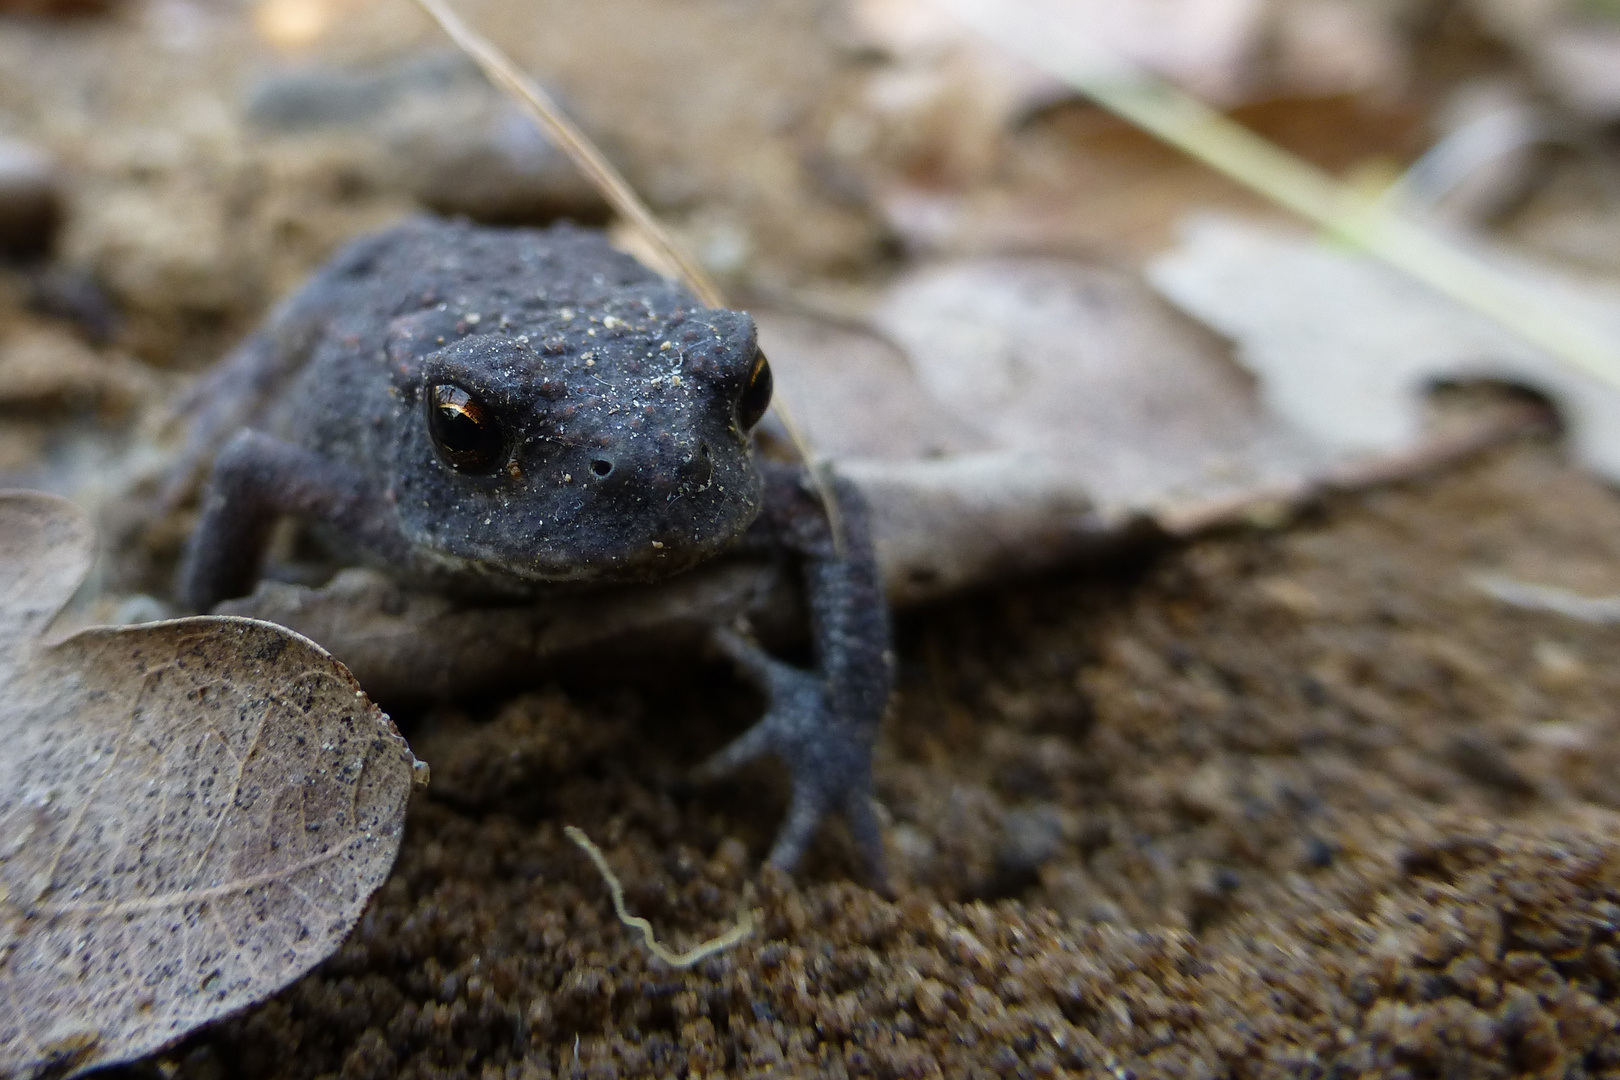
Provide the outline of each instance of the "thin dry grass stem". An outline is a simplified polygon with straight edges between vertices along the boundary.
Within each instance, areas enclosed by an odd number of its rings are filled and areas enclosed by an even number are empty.
[[[1492,319],[1530,343],[1601,380],[1620,387],[1620,347],[1593,328],[1536,297],[1485,262],[1424,225],[1393,212],[1384,200],[1371,198],[1249,130],[1203,102],[1113,54],[1079,28],[1071,10],[1045,0],[937,0],[985,36],[1071,86],[1104,107],[1268,199],[1320,226],[1336,239],[1363,250],[1444,295]]]
[[[513,63],[497,46],[465,24],[444,0],[415,0],[452,40],[479,66],[488,79],[519,103],[596,187],[618,215],[631,222],[664,261],[706,306],[727,306],[721,290],[700,265],[680,248],[623,176],[619,173],[586,135],[563,112],[547,92]],[[819,460],[779,393],[772,405],[808,470],[812,483],[828,517],[836,552],[844,556],[843,530],[835,496],[820,467]]]
[[[619,215],[632,222],[703,303],[714,308],[724,306],[724,298],[719,288],[696,261],[689,258],[675,243],[625,179],[540,85],[525,74],[494,44],[468,27],[443,0],[416,0],[461,50],[473,59],[491,81],[521,103],[552,140],[577,165]]]
[[[609,866],[602,852],[580,828],[570,825],[564,828],[566,836],[587,854],[609,887],[615,914],[622,924],[641,933],[646,948],[665,963],[676,968],[689,967],[710,956],[730,948],[751,935],[754,927],[751,913],[746,909],[741,912],[735,925],[725,933],[680,953],[673,952],[657,940],[651,925],[646,919],[628,914],[621,883]]]

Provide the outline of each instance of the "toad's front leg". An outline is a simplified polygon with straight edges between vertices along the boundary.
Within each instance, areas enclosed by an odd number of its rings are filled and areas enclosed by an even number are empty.
[[[201,515],[184,553],[176,598],[188,610],[207,611],[222,600],[249,593],[256,582],[270,532],[278,519],[287,515],[332,525],[337,533],[354,538],[362,548],[385,557],[402,545],[390,524],[395,519],[386,500],[353,471],[312,452],[257,431],[242,430],[220,449],[201,501]]]
[[[832,811],[844,815],[873,886],[888,892],[881,832],[874,805],[872,766],[873,743],[890,695],[893,663],[888,614],[872,540],[868,507],[860,493],[846,481],[834,481],[841,542],[835,543],[830,522],[801,470],[765,464],[766,495],[764,516],[757,527],[769,542],[798,556],[802,563],[810,610],[815,668],[806,670],[781,662],[730,630],[716,631],[715,642],[767,696],[767,712],[761,720],[702,767],[702,774],[715,777],[767,753],[785,762],[793,779],[790,807],[768,861],[789,871],[798,864],[820,820]]]

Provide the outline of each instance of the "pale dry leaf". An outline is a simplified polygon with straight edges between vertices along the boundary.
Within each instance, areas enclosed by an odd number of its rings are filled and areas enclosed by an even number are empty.
[[[1084,558],[1128,538],[1143,524],[1177,534],[1277,510],[1331,487],[1360,486],[1401,475],[1488,441],[1521,423],[1518,417],[1485,413],[1465,418],[1452,433],[1421,429],[1372,455],[1348,453],[1267,407],[1266,387],[1235,364],[1227,345],[1168,307],[1134,273],[1075,260],[1029,256],[959,260],[915,269],[899,277],[873,308],[872,319],[910,360],[920,396],[976,438],[972,451],[904,462],[846,458],[840,466],[867,491],[875,510],[875,535],[893,599],[920,600],[1015,572],[1026,572]]]
[[[70,503],[38,492],[0,493],[0,777],[0,1077],[70,1074],[151,1054],[200,1025],[267,997],[334,951],[392,867],[418,765],[389,719],[366,698],[345,669],[311,642],[269,623],[211,616],[126,628],[97,627],[51,643],[43,633],[89,569],[94,544],[89,525]]]
[[[1261,408],[1252,378],[1232,362],[1225,345],[1164,305],[1134,274],[1097,264],[1058,258],[1004,257],[955,261],[912,271],[900,277],[877,304],[872,318],[910,356],[921,392],[958,423],[979,435],[980,447],[999,456],[1042,461],[1042,471],[1088,491],[1092,501],[1111,516],[1147,512],[1178,501],[1227,497],[1240,491],[1267,488],[1324,465],[1320,449]]]
[[[1358,0],[1292,0],[1272,5],[1271,17],[1276,55],[1275,82],[1282,90],[1306,96],[1327,96],[1346,93],[1398,94],[1408,80],[1408,58],[1397,24],[1397,12],[1389,5],[1377,5]]]
[[[1320,443],[1348,457],[1399,453],[1422,439],[1425,395],[1436,383],[1494,380],[1537,389],[1559,405],[1576,455],[1597,474],[1620,482],[1620,389],[1564,364],[1517,337],[1490,318],[1423,287],[1366,256],[1325,245],[1298,231],[1208,214],[1188,223],[1181,246],[1154,263],[1149,277],[1172,302],[1237,342],[1239,359],[1258,376],[1269,411]],[[1500,248],[1479,253],[1518,289],[1597,335],[1620,343],[1620,286],[1571,274]]]
[[[782,606],[781,581],[768,565],[719,563],[703,567],[667,582],[552,597],[527,605],[490,607],[405,588],[369,567],[347,567],[320,589],[264,580],[251,596],[223,602],[218,611],[272,621],[320,642],[349,667],[371,694],[386,702],[481,693],[532,677],[537,660],[602,651],[605,642],[617,642],[620,649],[638,637],[695,640],[709,626],[747,613],[756,623],[772,621],[771,610]]]
[[[1620,28],[1602,12],[1602,5],[1578,0],[1473,0],[1471,5],[1482,24],[1523,56],[1541,84],[1566,106],[1588,118],[1607,122],[1620,114]]]
[[[914,366],[899,346],[853,321],[839,322],[812,314],[753,309],[761,346],[771,359],[780,395],[792,404],[796,418],[816,452],[838,460],[861,459],[904,460],[918,458],[931,459],[989,448],[989,443],[920,390]]]
[[[1134,63],[1181,84],[1210,99],[1226,102],[1238,101],[1250,87],[1255,57],[1261,46],[1268,4],[1260,0],[1068,0],[1043,12],[1048,19],[1064,21]],[[980,47],[947,8],[931,0],[850,0],[851,20],[863,39],[906,59],[935,57]]]

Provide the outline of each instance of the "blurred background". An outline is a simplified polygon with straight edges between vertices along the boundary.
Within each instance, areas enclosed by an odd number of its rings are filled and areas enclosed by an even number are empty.
[[[1034,486],[1124,517],[1146,511],[1177,531],[1369,461],[1386,477],[1435,457],[1429,391],[1479,380],[1528,390],[1558,406],[1587,465],[1620,480],[1620,94],[1620,6],[1592,0],[1044,0],[998,8],[966,0],[467,0],[462,15],[544,82],[737,303],[760,313],[767,344],[819,450],[845,460],[912,460],[981,452],[1038,454],[1063,478]],[[639,247],[586,182],[409,0],[0,0],[0,475],[85,496],[150,448],[148,419],[344,240],[421,209],[494,223],[541,224],[562,217],[611,226],[625,247]],[[1177,88],[1267,141],[1242,187],[1021,58],[1042,45],[1044,24],[1123,63],[1146,98]],[[1352,203],[1390,210],[1495,268],[1496,289],[1446,301],[1444,265],[1421,287],[1344,246],[1326,245],[1263,190],[1298,160],[1338,180]],[[1602,363],[1578,371],[1555,354],[1571,335]],[[1024,22],[994,43],[960,20],[963,10],[988,24]],[[1532,292],[1544,302],[1500,324]],[[1491,420],[1462,442],[1504,429]]]
[[[405,0],[8,0],[0,6],[0,242],[13,269],[46,258],[58,273],[47,283],[6,278],[0,334],[17,335],[22,308],[67,312],[148,365],[191,368],[213,357],[341,239],[420,206],[483,220],[535,223],[560,215],[601,221],[606,212],[579,179]],[[1008,251],[1061,253],[1139,262],[1168,247],[1188,210],[1216,206],[1266,213],[1270,207],[985,42],[929,0],[605,0],[599,3],[469,0],[463,13],[552,89],[701,259],[738,294],[861,287],[922,256]],[[1411,196],[1447,219],[1592,274],[1620,271],[1620,186],[1612,121],[1620,114],[1620,8],[1603,0],[1086,0],[1065,7],[1111,48],[1223,109],[1260,134],[1366,190],[1379,190],[1424,160]]]

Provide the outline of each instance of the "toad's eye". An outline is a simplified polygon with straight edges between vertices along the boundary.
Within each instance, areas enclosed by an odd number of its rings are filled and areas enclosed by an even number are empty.
[[[763,352],[758,350],[737,406],[738,421],[743,431],[751,430],[761,419],[770,405],[773,389],[773,378],[770,366]]]
[[[444,461],[460,472],[482,473],[491,471],[501,463],[505,441],[499,424],[476,398],[453,383],[430,386],[426,399],[428,428],[435,447]]]

